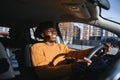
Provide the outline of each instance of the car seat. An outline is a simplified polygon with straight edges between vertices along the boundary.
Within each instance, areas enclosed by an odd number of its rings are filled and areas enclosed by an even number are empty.
[[[3,79],[7,79],[14,78],[15,77],[15,73],[13,68],[11,64],[6,50],[3,44],[0,42],[0,80]]]
[[[32,44],[27,44],[25,48],[25,68],[26,66],[25,70],[26,76],[27,79],[25,80],[29,79],[30,80],[38,80],[39,79],[35,72],[35,71],[32,64],[31,54],[31,50]]]

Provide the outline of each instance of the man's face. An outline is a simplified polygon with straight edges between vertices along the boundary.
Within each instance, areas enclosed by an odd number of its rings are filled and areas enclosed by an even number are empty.
[[[44,33],[44,40],[51,42],[54,42],[56,39],[57,33],[55,29],[56,28],[49,28],[45,30],[44,31],[43,35]]]

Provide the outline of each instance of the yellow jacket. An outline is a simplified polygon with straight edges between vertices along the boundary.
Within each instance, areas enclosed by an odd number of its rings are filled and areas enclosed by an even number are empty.
[[[61,44],[54,44],[54,46],[49,46],[44,43],[37,43],[33,45],[31,49],[32,55],[32,61],[33,65],[35,68],[36,72],[40,78],[45,80],[46,79],[50,79],[62,77],[71,75],[72,73],[71,64],[66,64],[68,65],[64,64],[64,62],[65,58],[72,59],[76,59],[80,58],[78,59],[82,58],[88,54],[91,49],[81,50],[74,50],[69,48],[65,45]],[[50,66],[50,63],[53,62],[53,66]],[[54,60],[54,61],[51,60],[55,59]],[[63,55],[60,55],[61,54]],[[57,56],[59,57],[56,57]]]

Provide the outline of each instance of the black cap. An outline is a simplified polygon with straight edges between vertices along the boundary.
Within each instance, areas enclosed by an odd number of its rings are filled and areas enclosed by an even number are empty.
[[[54,28],[54,23],[51,21],[48,21],[40,23],[36,29],[35,33],[34,34],[35,37],[42,38],[40,34],[45,30],[49,28]]]

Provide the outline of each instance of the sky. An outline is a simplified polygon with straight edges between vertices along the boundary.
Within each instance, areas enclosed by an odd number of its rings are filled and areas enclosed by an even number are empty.
[[[110,4],[110,9],[108,10],[102,9],[102,15],[101,13],[102,16],[113,20],[120,23],[120,9],[119,8],[120,4],[120,0],[109,0]]]

